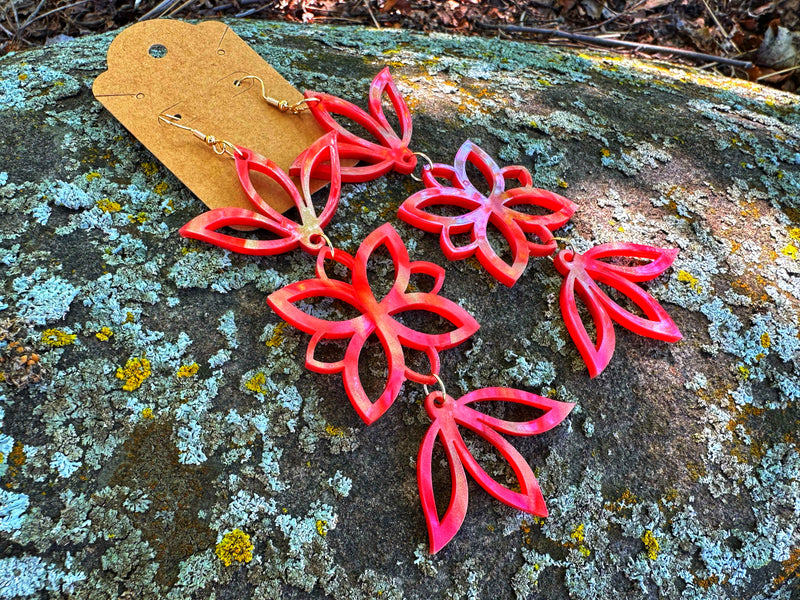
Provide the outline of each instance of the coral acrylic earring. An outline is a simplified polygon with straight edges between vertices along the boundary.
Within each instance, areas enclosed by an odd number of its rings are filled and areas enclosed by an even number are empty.
[[[553,254],[558,248],[551,232],[565,225],[573,215],[576,207],[573,202],[555,193],[532,187],[532,176],[523,166],[509,166],[501,169],[489,155],[472,141],[466,140],[458,151],[453,165],[434,164],[423,168],[423,178],[426,188],[414,194],[404,201],[397,214],[401,219],[422,230],[439,234],[442,251],[449,260],[461,260],[474,255],[485,269],[497,280],[507,286],[513,286],[525,269],[530,256],[545,256]],[[507,241],[512,261],[507,263],[495,250],[489,240],[488,229],[492,225]],[[467,171],[467,164],[472,164],[483,175],[490,190],[488,194],[482,194],[470,180]],[[455,216],[439,214],[430,209],[454,207],[468,212]],[[470,241],[464,245],[456,245],[452,236],[469,233]],[[531,214],[519,210],[523,208],[534,208],[545,214]],[[517,180],[521,186],[506,189],[508,180]],[[534,235],[539,241],[530,241],[527,235]]]

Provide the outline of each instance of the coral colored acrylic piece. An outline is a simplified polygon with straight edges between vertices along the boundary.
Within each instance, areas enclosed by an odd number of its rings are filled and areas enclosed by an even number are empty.
[[[342,373],[345,390],[355,409],[365,423],[371,424],[385,412],[396,398],[405,379],[432,385],[439,370],[438,351],[456,346],[472,335],[480,327],[473,317],[455,303],[438,295],[444,280],[444,269],[430,262],[411,261],[402,240],[390,224],[385,224],[368,235],[353,257],[338,249],[332,255],[326,247],[318,256],[316,278],[293,283],[271,294],[266,301],[276,313],[295,327],[312,335],[306,354],[306,366],[312,371],[329,374]],[[372,334],[376,335],[385,353],[389,371],[384,390],[377,400],[370,400],[362,385],[358,369],[360,356],[366,342]],[[374,251],[384,245],[393,260],[395,275],[393,286],[382,300],[376,299],[367,278],[367,264]],[[295,305],[299,301],[315,298],[335,298],[346,303],[361,313],[358,317],[340,321],[328,321],[306,313]],[[426,311],[449,321],[456,328],[446,333],[430,334],[417,331],[402,324],[392,317],[406,311]],[[321,340],[348,339],[350,338],[343,359],[335,362],[322,362],[315,357],[315,351]],[[425,352],[430,363],[432,375],[421,374],[406,366],[403,347]],[[423,274],[434,278],[434,288],[428,293],[408,293],[410,277],[415,274]],[[326,258],[347,268],[351,276],[351,283],[329,278],[325,270]]]
[[[237,172],[242,188],[256,210],[252,211],[233,207],[219,208],[204,213],[183,226],[179,232],[182,236],[201,240],[235,252],[254,255],[274,255],[300,247],[312,254],[317,254],[324,245],[323,229],[330,221],[338,205],[341,188],[336,134],[330,133],[319,138],[304,154],[299,169],[301,185],[299,191],[287,174],[271,161],[247,149],[238,147],[234,156]],[[300,223],[295,222],[276,211],[263,200],[253,185],[250,174],[251,170],[265,175],[280,185],[291,198],[300,213]],[[327,204],[318,216],[311,200],[310,178],[315,166],[324,162],[330,165],[332,175]],[[267,240],[248,239],[220,233],[219,228],[233,226],[263,229],[277,236],[277,239]]]
[[[449,260],[459,260],[475,255],[491,275],[506,286],[512,286],[526,268],[529,256],[543,256],[552,254],[558,248],[551,232],[565,225],[574,213],[577,205],[558,194],[532,187],[531,174],[522,166],[509,166],[501,169],[489,155],[472,141],[466,140],[456,155],[453,167],[441,164],[424,167],[423,178],[426,188],[410,196],[400,207],[398,216],[409,224],[429,232],[439,233],[442,251]],[[493,248],[488,239],[487,229],[491,224],[505,237],[511,251],[512,263],[508,264]],[[490,188],[488,196],[481,193],[470,181],[466,171],[467,163],[474,165],[482,174]],[[448,216],[432,213],[425,209],[443,206],[452,206],[467,210],[466,214]],[[471,234],[471,242],[462,246],[456,246],[451,235],[467,233]],[[530,214],[514,209],[520,206],[532,206],[548,210],[548,214]],[[506,190],[506,179],[516,179],[522,186]],[[532,234],[539,238],[540,243],[531,242],[525,234]],[[449,185],[444,185],[437,179],[446,179]]]
[[[368,113],[351,103],[329,94],[310,91],[305,92],[306,99],[317,99],[306,104],[324,131],[337,132],[339,139],[339,151],[341,159],[354,159],[368,164],[359,166],[346,166],[341,168],[341,181],[346,182],[361,182],[373,180],[393,170],[403,174],[410,174],[416,166],[416,156],[408,148],[412,133],[412,121],[409,109],[393,80],[388,68],[384,68],[374,79],[369,90]],[[339,115],[354,121],[372,135],[378,143],[363,139],[343,127],[332,115]],[[396,113],[400,128],[400,137],[393,129],[386,119],[381,102],[384,93],[388,97]],[[329,179],[333,170],[332,165],[316,164],[314,172],[315,177]],[[301,154],[290,169],[290,175],[299,174],[304,154]]]
[[[544,432],[556,426],[569,414],[574,404],[560,402],[519,390],[507,388],[483,388],[469,393],[456,400],[437,391],[429,394],[425,401],[425,409],[433,421],[420,446],[417,463],[417,474],[421,502],[429,533],[431,553],[436,553],[454,537],[464,520],[468,503],[468,487],[465,470],[490,494],[505,504],[542,517],[547,516],[547,509],[537,481],[529,465],[518,451],[499,434],[530,436]],[[459,426],[466,427],[492,445],[511,466],[519,483],[520,491],[516,492],[500,484],[487,474],[471,454],[458,430]],[[432,473],[433,448],[437,437],[443,445],[450,472],[451,484],[450,501],[442,519],[439,519],[433,490]],[[522,423],[497,419],[471,408],[469,404],[488,401],[504,401],[529,406],[546,412],[537,418]]]
[[[664,249],[651,246],[628,243],[611,243],[594,247],[582,255],[570,250],[562,250],[554,260],[555,267],[564,278],[560,294],[560,305],[565,324],[587,367],[591,377],[595,377],[607,366],[614,352],[615,340],[613,321],[640,335],[674,343],[682,338],[681,334],[674,322],[657,300],[634,283],[653,279],[670,267],[678,253],[678,249]],[[624,295],[640,308],[647,318],[640,317],[623,308],[609,297],[597,283],[609,286]],[[588,308],[596,330],[596,342],[592,342],[580,316],[575,297],[576,293]],[[638,261],[647,260],[652,262],[636,266],[625,266],[599,260],[611,257],[621,257]]]

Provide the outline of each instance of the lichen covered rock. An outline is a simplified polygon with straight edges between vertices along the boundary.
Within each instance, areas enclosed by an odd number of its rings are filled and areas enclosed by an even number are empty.
[[[557,302],[560,278],[548,259],[534,259],[513,289],[498,285],[475,261],[445,262],[436,239],[397,220],[397,206],[420,186],[395,174],[367,184],[348,185],[328,233],[338,247],[352,252],[370,231],[389,220],[406,240],[412,259],[438,262],[448,271],[442,293],[469,311],[483,327],[468,343],[442,353],[442,374],[453,396],[486,386],[514,386],[578,405],[564,423],[546,434],[513,442],[535,468],[551,513],[543,521],[505,507],[472,485],[468,515],[459,535],[441,553],[430,557],[416,486],[415,453],[428,424],[421,387],[407,382],[399,399],[377,424],[365,428],[349,405],[339,378],[311,373],[302,368],[308,336],[284,325],[264,304],[266,293],[312,275],[313,263],[302,253],[260,258],[237,255],[178,237],[178,227],[205,209],[90,96],[91,81],[103,70],[108,34],[5,57],[0,62],[0,262],[4,282],[0,294],[0,537],[0,597],[151,598],[575,598],[788,599],[799,583],[800,543],[800,104],[795,96],[694,70],[498,40],[413,35],[405,32],[231,22],[231,26],[297,87],[327,91],[363,105],[370,79],[387,63],[414,113],[414,148],[446,164],[469,137],[504,164],[521,164],[535,173],[535,185],[569,196],[579,208],[561,234],[578,250],[617,240],[681,249],[672,269],[645,287],[668,309],[684,336],[676,345],[643,338],[618,327],[616,355],[601,376],[591,380],[562,324]],[[467,439],[489,473],[510,485],[514,478],[487,448]],[[381,380],[382,364],[364,364],[365,379]],[[448,481],[443,471],[435,484],[446,498]],[[376,280],[391,266],[377,260]]]

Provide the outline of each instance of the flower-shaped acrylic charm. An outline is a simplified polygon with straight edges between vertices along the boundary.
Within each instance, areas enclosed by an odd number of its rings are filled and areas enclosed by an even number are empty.
[[[342,159],[354,159],[367,164],[341,167],[341,181],[346,182],[363,182],[375,179],[393,170],[403,174],[410,174],[416,166],[417,158],[408,147],[412,134],[412,120],[408,106],[397,88],[387,66],[374,79],[369,90],[368,113],[357,106],[340,98],[325,93],[306,91],[307,106],[324,131],[337,132],[339,139],[339,152]],[[381,102],[383,94],[389,98],[399,121],[400,135],[395,132],[385,116]],[[346,129],[333,116],[338,115],[351,120],[368,132],[376,141],[367,140]],[[329,179],[334,166],[321,164],[315,166],[314,177]],[[304,159],[304,152],[298,158],[290,169],[290,174],[295,175],[299,173]]]
[[[423,169],[423,178],[426,188],[410,196],[400,207],[398,216],[409,224],[432,233],[440,233],[440,243],[445,256],[450,260],[459,260],[474,255],[489,273],[506,286],[512,286],[526,268],[529,256],[546,256],[556,251],[557,245],[551,232],[565,225],[574,213],[576,206],[573,202],[555,193],[532,187],[532,176],[523,166],[509,166],[501,169],[489,155],[472,141],[466,140],[457,153],[453,165],[434,164]],[[492,246],[486,230],[490,225],[495,227],[508,243],[512,259],[509,265]],[[474,165],[485,178],[490,190],[487,196],[481,193],[469,179],[466,169],[468,163]],[[427,209],[448,206],[456,207],[468,212],[455,216],[437,214]],[[471,241],[465,245],[457,246],[452,239],[452,235],[470,233]],[[517,180],[521,187],[506,189],[507,178]],[[519,209],[533,207],[545,214],[531,214]],[[540,242],[530,241],[526,234],[533,234]],[[449,183],[445,185],[438,179],[444,179]]]
[[[336,134],[330,133],[319,138],[304,154],[298,170],[301,185],[299,191],[289,176],[272,161],[245,148],[238,147],[234,156],[237,173],[244,192],[256,211],[232,207],[218,208],[202,214],[183,226],[179,232],[182,236],[201,240],[235,252],[253,255],[270,255],[279,254],[299,247],[312,254],[317,254],[325,244],[323,230],[335,213],[339,200],[341,188]],[[265,175],[277,183],[288,194],[299,211],[300,223],[291,220],[274,209],[263,200],[255,188],[250,176],[251,170]],[[327,164],[332,175],[327,203],[318,216],[312,203],[310,183],[312,170],[319,164]],[[222,233],[218,230],[228,226],[262,229],[276,235],[276,239],[262,240],[248,239]]]
[[[342,373],[345,390],[356,411],[365,423],[371,424],[385,412],[396,398],[405,379],[425,384],[433,384],[440,365],[438,351],[456,346],[472,335],[479,327],[475,319],[455,303],[437,294],[443,285],[444,273],[442,268],[432,263],[420,261],[411,262],[407,250],[398,234],[390,224],[385,224],[368,235],[353,257],[339,249],[332,253],[326,247],[318,256],[316,278],[293,283],[271,294],[266,301],[276,313],[295,327],[312,335],[306,354],[306,366],[312,371],[329,374]],[[359,373],[359,358],[366,342],[372,334],[376,335],[385,354],[388,365],[388,376],[383,391],[377,399],[371,400],[364,389]],[[393,261],[395,273],[393,285],[384,298],[377,300],[367,279],[367,265],[371,255],[382,245],[387,249]],[[296,305],[299,301],[315,298],[331,298],[347,303],[361,315],[340,321],[330,321],[304,312]],[[398,321],[395,316],[406,311],[426,311],[449,321],[456,328],[446,333],[433,334],[416,331]],[[349,339],[343,359],[333,362],[322,362],[315,357],[315,350],[322,340]],[[406,365],[404,347],[423,352],[428,356],[432,375],[420,374]],[[408,292],[410,277],[415,274],[424,274],[435,279],[432,292]],[[346,268],[351,276],[349,282],[329,278],[325,270],[325,259],[330,259]]]
[[[550,430],[561,422],[575,405],[560,402],[519,390],[508,388],[484,388],[469,393],[457,400],[438,391],[428,395],[425,401],[425,409],[433,421],[421,443],[417,463],[417,476],[421,501],[430,539],[430,551],[435,554],[454,537],[464,520],[468,503],[468,486],[465,470],[490,494],[507,505],[543,517],[548,514],[540,488],[531,468],[521,454],[501,435],[530,436]],[[520,492],[512,490],[493,479],[473,457],[459,431],[459,426],[467,428],[495,448],[511,467],[518,481]],[[450,473],[451,485],[450,501],[443,517],[439,519],[434,495],[432,473],[433,450],[437,437],[443,446]],[[504,401],[528,406],[545,412],[533,420],[518,422],[502,420],[476,410],[468,405],[488,401]]]
[[[554,260],[555,267],[564,278],[560,294],[560,305],[565,324],[587,367],[591,377],[595,377],[607,366],[614,352],[615,340],[613,321],[640,335],[669,342],[677,342],[682,336],[676,325],[658,301],[634,283],[653,279],[670,267],[678,253],[678,249],[666,249],[630,243],[610,243],[594,247],[582,255],[568,249],[560,252]],[[598,283],[611,287],[634,303],[642,312],[646,318],[631,313],[609,297],[600,287]],[[589,310],[596,332],[596,342],[592,341],[581,319],[576,300],[576,293]],[[637,262],[644,260],[651,261],[642,265],[628,266],[607,262],[600,259],[615,257],[625,258]]]

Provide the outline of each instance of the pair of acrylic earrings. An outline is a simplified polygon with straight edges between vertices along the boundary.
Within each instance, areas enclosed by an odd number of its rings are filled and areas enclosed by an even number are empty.
[[[181,125],[170,115],[160,115],[159,120],[192,132],[219,153],[233,157],[242,188],[255,209],[219,208],[200,215],[182,228],[180,234],[244,254],[276,255],[299,247],[316,257],[316,277],[288,285],[267,297],[268,305],[289,323],[312,336],[306,354],[306,367],[321,374],[341,373],[347,396],[364,423],[372,424],[393,404],[405,379],[427,386],[437,384],[440,389],[427,393],[424,406],[432,422],[420,445],[417,463],[418,486],[433,553],[452,540],[464,520],[468,502],[467,472],[496,499],[533,515],[548,515],[539,486],[527,461],[502,435],[530,436],[552,429],[566,417],[573,405],[511,388],[483,388],[455,399],[447,395],[440,374],[439,352],[464,342],[480,327],[473,317],[455,303],[439,295],[444,281],[444,269],[430,262],[412,261],[398,233],[387,222],[367,236],[353,256],[335,247],[324,231],[337,209],[342,182],[366,182],[392,171],[412,175],[419,155],[411,151],[412,122],[409,110],[386,68],[371,83],[367,112],[333,95],[307,91],[304,100],[291,106],[262,94],[268,103],[293,114],[308,108],[327,133],[298,157],[287,174],[271,161],[249,150]],[[422,168],[425,188],[409,197],[398,211],[401,219],[425,231],[439,233],[443,252],[450,261],[475,256],[492,276],[511,287],[524,271],[530,256],[550,256],[559,249],[552,232],[568,222],[577,206],[559,195],[532,187],[532,176],[523,166],[500,167],[476,144],[466,141],[457,153],[453,166],[431,163]],[[614,352],[614,321],[642,335],[673,342],[681,338],[678,329],[659,303],[635,283],[655,278],[670,266],[678,251],[633,244],[601,244],[581,255],[570,249],[559,251],[553,263],[564,279],[559,300],[566,325],[593,377],[603,370]],[[482,469],[465,444],[458,427],[468,428],[494,447],[510,465],[519,484],[519,492],[502,485]],[[385,390],[374,401],[366,394],[358,372],[359,357],[368,339],[376,335],[389,363]],[[253,171],[271,178],[287,192],[299,212],[299,223],[277,212],[261,199],[250,178]],[[366,273],[371,254],[384,246],[393,260],[395,274],[391,290],[381,299],[375,298]],[[433,450],[437,437],[441,443],[450,469],[451,491],[449,504],[440,520],[434,496],[432,472]],[[349,304],[360,316],[332,322],[304,312],[297,304],[312,298],[332,298]],[[535,408],[543,413],[531,421],[513,422],[492,417],[473,408],[490,401],[510,402]],[[455,329],[439,335],[413,330],[394,317],[406,311],[427,311],[450,322]],[[342,360],[325,362],[315,356],[321,341],[349,340]],[[320,178],[330,181],[328,200],[319,215],[311,201],[310,180]],[[219,232],[229,226],[265,229],[276,238],[268,240],[245,239]],[[491,225],[507,239],[513,261],[507,262],[492,248],[487,231]],[[609,297],[597,283],[611,287],[637,305],[645,317],[632,314]],[[431,372],[422,374],[407,364],[404,348],[425,353]],[[344,116],[362,126],[376,141],[365,140],[342,127],[332,115]],[[475,165],[489,184],[489,195],[482,194],[467,177],[467,163]],[[422,273],[435,281],[430,292],[409,291],[411,278]],[[593,343],[578,310],[576,294],[588,309],[597,331]],[[395,132],[384,115],[381,99],[386,95],[398,118],[400,134]],[[340,266],[350,275],[346,280],[330,277],[326,260]],[[448,205],[467,212],[447,217],[429,209]],[[621,257],[646,264],[626,266],[602,260]],[[453,235],[470,233],[470,243],[456,246]],[[363,164],[342,166],[340,159],[354,159]],[[528,206],[546,214],[531,214],[520,209]],[[521,185],[506,190],[507,180],[516,180]],[[288,175],[299,176],[299,190]]]

